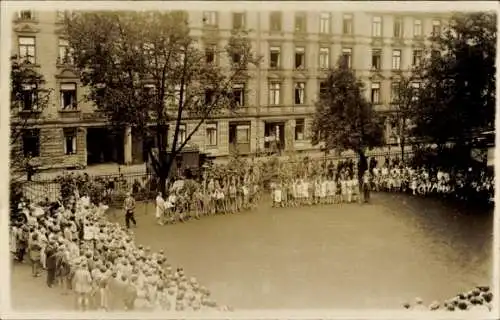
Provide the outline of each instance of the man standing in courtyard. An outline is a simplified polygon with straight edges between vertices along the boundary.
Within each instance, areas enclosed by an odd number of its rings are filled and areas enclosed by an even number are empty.
[[[369,202],[370,194],[370,174],[368,170],[364,172],[362,183],[363,195],[363,199],[365,203]]]
[[[134,226],[138,226],[137,225],[134,214],[135,208],[135,200],[129,191],[126,198],[124,202],[125,218],[125,223],[128,230],[130,227],[130,221],[134,222]]]

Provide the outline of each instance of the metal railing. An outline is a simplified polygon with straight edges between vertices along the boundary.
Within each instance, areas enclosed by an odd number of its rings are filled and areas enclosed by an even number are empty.
[[[137,201],[153,199],[158,189],[158,180],[153,174],[143,173],[129,173],[127,174],[101,175],[92,176],[83,174],[60,176],[54,179],[50,179],[22,182],[22,188],[24,197],[32,202],[39,202],[47,199],[50,201],[57,201],[59,197],[64,197],[72,194],[75,189],[78,189],[81,195],[84,193],[88,195],[96,201],[102,201],[114,206],[120,205],[127,192],[132,192]]]

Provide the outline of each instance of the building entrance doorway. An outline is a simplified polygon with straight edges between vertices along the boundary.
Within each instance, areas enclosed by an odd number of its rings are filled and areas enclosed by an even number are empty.
[[[87,128],[87,164],[90,165],[94,164],[113,163],[124,164],[124,140],[122,132],[118,133],[108,128]]]

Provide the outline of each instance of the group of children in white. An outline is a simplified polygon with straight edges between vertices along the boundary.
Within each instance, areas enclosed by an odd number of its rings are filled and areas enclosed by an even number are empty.
[[[26,253],[32,266],[32,276],[39,277],[44,270],[47,274],[47,286],[60,288],[62,294],[73,293],[76,297],[76,310],[91,310],[122,311],[126,310],[147,311],[162,310],[167,311],[230,310],[226,307],[220,307],[211,299],[209,290],[199,284],[196,278],[188,278],[182,268],[173,268],[162,251],[155,253],[149,247],[135,246],[133,233],[123,228],[117,223],[110,222],[105,218],[106,205],[93,205],[89,198],[75,196],[66,205],[54,210],[20,202],[20,209],[25,218],[11,224],[10,249],[17,263],[24,263]]]
[[[160,224],[177,222],[209,215],[233,213],[256,207],[261,199],[269,198],[261,192],[270,190],[272,205],[276,207],[293,207],[324,204],[349,203],[362,201],[366,197],[363,188],[378,192],[405,192],[416,196],[439,195],[447,197],[451,195],[458,198],[466,198],[475,193],[486,194],[486,200],[492,202],[494,198],[494,177],[483,172],[459,171],[451,173],[443,169],[415,168],[400,165],[396,166],[384,165],[367,170],[361,179],[358,178],[357,166],[340,163],[337,167],[319,166],[311,171],[306,164],[300,172],[294,171],[293,163],[281,162],[271,177],[262,174],[264,169],[262,164],[248,163],[245,171],[238,176],[228,167],[219,166],[219,170],[226,171],[225,178],[213,178],[208,172],[201,181],[177,180],[171,187],[165,200],[159,192],[156,199],[156,216]]]

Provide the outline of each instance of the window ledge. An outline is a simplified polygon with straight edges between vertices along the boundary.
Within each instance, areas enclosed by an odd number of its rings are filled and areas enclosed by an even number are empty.
[[[31,64],[33,63],[22,62],[21,60],[20,65],[26,68],[40,68],[41,66],[41,65],[37,63]]]
[[[219,30],[219,26],[217,24],[211,25],[213,24],[204,24],[203,26],[203,30],[206,31],[217,31]]]
[[[74,65],[70,63],[62,63],[58,61],[56,63],[56,67],[59,68],[72,68],[73,70],[74,66]]]
[[[37,114],[41,114],[42,112],[42,110],[20,110],[19,109],[18,114],[22,115]]]
[[[18,23],[30,23],[39,24],[39,20],[37,18],[27,19],[19,18],[17,18],[12,21],[17,24]]]

